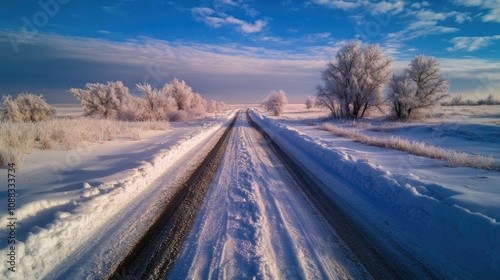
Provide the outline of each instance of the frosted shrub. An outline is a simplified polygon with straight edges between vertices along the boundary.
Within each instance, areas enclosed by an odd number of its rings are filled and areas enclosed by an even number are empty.
[[[85,89],[77,89],[73,88],[69,90],[81,103],[87,116],[96,118],[126,120],[131,121],[165,121],[182,119],[184,121],[190,118],[199,117],[204,117],[209,110],[214,112],[222,110],[224,107],[223,103],[213,101],[209,103],[199,94],[194,92],[185,82],[176,79],[166,84],[161,89],[153,88],[148,84],[136,84],[138,91],[144,95],[141,97],[132,96],[122,82],[109,82],[106,84],[93,83],[86,84]],[[177,114],[177,111],[184,111],[184,113]]]
[[[181,81],[175,79],[169,83],[165,85],[165,91],[171,95],[175,99],[178,110],[189,110],[191,107],[191,103],[194,94],[191,87],[188,86],[183,80]]]
[[[314,97],[313,99],[311,96],[308,96],[306,99],[305,104],[307,109],[309,109],[313,108],[313,107],[315,103]]]
[[[215,113],[223,111],[225,107],[225,103],[223,102],[218,102],[214,100],[211,100],[207,102],[206,109],[207,113]]]
[[[117,119],[121,118],[123,113],[127,110],[127,106],[129,101],[132,97],[129,92],[129,89],[122,84],[121,80],[116,82],[108,82],[107,84],[93,83],[87,83],[84,89],[71,88],[69,92],[79,100],[87,116],[98,118]]]
[[[283,112],[284,108],[288,103],[288,102],[285,91],[281,90],[277,91],[276,90],[272,90],[264,100],[263,99],[262,105],[266,110],[272,112],[275,116],[279,116]]]
[[[36,122],[53,119],[55,116],[55,110],[49,106],[45,100],[44,100],[42,95],[37,95],[29,93],[24,93],[19,95],[14,99],[10,96],[4,96],[2,104],[0,110],[2,114],[2,119],[13,122]]]
[[[146,120],[168,120],[168,115],[173,112],[177,111],[177,104],[175,100],[172,96],[167,90],[166,84],[162,89],[154,89],[148,84],[138,84],[137,87],[144,95],[143,100],[138,101],[136,106],[141,113],[137,115],[135,119]]]

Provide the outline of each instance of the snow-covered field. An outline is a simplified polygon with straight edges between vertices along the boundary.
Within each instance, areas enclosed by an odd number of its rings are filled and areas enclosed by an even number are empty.
[[[460,266],[474,278],[492,279],[500,277],[500,172],[462,167],[452,167],[442,161],[410,155],[404,152],[379,148],[353,142],[349,139],[338,137],[327,131],[323,131],[316,125],[326,122],[331,122],[335,125],[362,131],[376,137],[397,136],[446,148],[499,158],[500,150],[500,127],[498,123],[498,106],[471,107],[463,114],[464,108],[445,107],[439,120],[435,118],[427,122],[391,123],[379,118],[364,121],[364,125],[355,124],[353,128],[352,122],[325,120],[325,112],[317,109],[307,110],[303,104],[289,105],[283,116],[277,117],[265,117],[260,120],[280,142],[292,151],[297,149],[325,165],[333,172],[351,184],[359,195],[356,199],[374,200],[377,206],[402,224],[407,230],[415,233],[428,243],[427,247],[439,252]],[[256,108],[263,115],[269,115],[261,109]],[[467,277],[467,273],[456,277]]]
[[[172,123],[168,131],[150,131],[139,141],[123,138],[100,144],[91,144],[67,151],[37,151],[25,156],[22,168],[16,170],[16,224],[15,273],[8,270],[11,264],[2,260],[0,279],[78,278],[101,278],[110,272],[115,264],[140,237],[154,218],[161,202],[169,199],[176,185],[201,159],[234,115],[236,108],[254,107],[252,117],[296,158],[327,182],[344,182],[339,186],[332,184],[331,190],[358,219],[380,236],[394,235],[400,243],[450,279],[500,279],[500,172],[450,165],[443,161],[416,156],[405,152],[364,145],[320,129],[319,124],[328,123],[379,138],[398,137],[448,149],[500,159],[500,108],[496,106],[462,107],[443,107],[434,118],[424,121],[397,123],[376,116],[357,123],[326,120],[327,112],[314,108],[308,111],[303,104],[289,104],[282,116],[272,117],[256,105],[233,105],[220,117],[196,120],[188,123]],[[321,219],[307,219],[319,215],[271,155],[264,151],[261,138],[240,118],[220,169],[172,273],[180,277],[259,277],[342,278],[348,275],[362,278],[364,271],[334,239],[322,240],[321,235],[336,236]],[[77,107],[57,108],[66,116],[75,116],[81,113]],[[0,247],[0,255],[5,256],[11,251],[6,242]],[[7,183],[7,167],[1,167],[0,180]],[[7,201],[7,189],[1,189],[0,200]],[[7,210],[0,212],[0,220],[7,221]],[[0,235],[9,236],[9,229],[2,226]]]

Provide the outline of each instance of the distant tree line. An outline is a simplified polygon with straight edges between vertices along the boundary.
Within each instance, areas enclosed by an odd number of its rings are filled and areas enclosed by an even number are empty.
[[[481,99],[474,101],[470,99],[464,100],[461,94],[455,96],[448,102],[444,102],[440,104],[443,106],[469,106],[490,105],[500,105],[500,100],[495,99],[493,95],[494,94],[489,94],[485,99]]]

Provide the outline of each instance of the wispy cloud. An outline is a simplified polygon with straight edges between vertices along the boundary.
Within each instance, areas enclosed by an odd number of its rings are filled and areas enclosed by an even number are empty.
[[[469,52],[473,52],[478,50],[489,46],[494,43],[495,40],[500,40],[500,34],[495,36],[472,37],[456,37],[451,40],[453,46],[446,49],[450,51],[464,50]]]
[[[421,3],[414,3],[406,12],[406,17],[410,17],[411,19],[407,26],[399,31],[387,34],[388,40],[406,41],[425,36],[446,34],[458,32],[459,28],[440,25],[441,22],[454,17],[456,22],[462,22],[470,18],[465,14],[454,11],[448,12],[436,12],[427,8],[430,5],[426,2]]]
[[[358,9],[362,9],[369,13],[373,15],[388,13],[394,14],[403,11],[405,5],[404,1],[398,0],[380,1],[358,0],[312,0],[313,3],[330,8],[335,9],[346,11],[352,11]]]
[[[234,17],[221,12],[218,12],[213,9],[205,7],[197,7],[190,10],[195,20],[203,22],[209,26],[216,28],[224,26],[235,26],[240,32],[245,33],[253,33],[260,32],[267,24],[267,20],[257,20],[253,22],[248,22]]]
[[[299,36],[289,37],[267,36],[261,36],[257,38],[258,41],[265,42],[271,42],[283,45],[291,45],[296,44],[294,45],[313,44],[324,44],[325,42],[329,44],[333,44],[333,38],[331,33],[327,32],[323,32],[321,33],[316,33],[304,34]],[[297,31],[293,32],[288,33],[296,33]]]
[[[258,47],[250,47],[237,44],[217,45],[166,41],[145,37],[134,38],[119,42],[104,39],[64,36],[41,33],[31,40],[29,45],[23,45],[19,54],[15,56],[6,56],[11,45],[6,36],[0,36],[0,61],[13,66],[8,71],[0,69],[0,82],[5,90],[16,92],[32,90],[24,87],[18,80],[18,75],[31,81],[38,80],[37,89],[50,89],[41,93],[57,101],[57,94],[67,98],[66,90],[71,87],[80,87],[89,82],[104,82],[108,80],[122,80],[132,89],[136,83],[145,82],[154,83],[155,68],[169,74],[160,82],[164,83],[174,78],[184,79],[197,90],[211,98],[223,99],[227,101],[246,101],[259,102],[270,89],[282,88],[294,97],[313,94],[321,69],[325,66],[326,58],[308,50],[303,52],[267,49]],[[50,73],[43,70],[49,58],[57,62],[57,67]],[[262,93],[262,97],[255,97],[258,92]]]
[[[481,20],[485,22],[500,22],[500,3],[496,0],[455,0],[454,3],[458,5],[469,7],[476,7],[480,9],[485,10],[485,14],[480,14]]]
[[[253,8],[243,0],[216,0],[214,4],[215,4],[216,7],[222,7],[227,6],[244,10],[246,14],[252,17],[256,17],[259,14],[258,11]]]

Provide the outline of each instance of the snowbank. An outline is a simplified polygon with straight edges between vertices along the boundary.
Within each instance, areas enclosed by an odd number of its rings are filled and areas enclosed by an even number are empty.
[[[208,123],[197,133],[181,139],[173,146],[156,155],[152,160],[143,162],[139,167],[126,171],[123,178],[107,182],[97,186],[88,183],[84,183],[85,190],[82,195],[82,200],[68,202],[75,204],[74,210],[70,212],[59,212],[55,214],[55,219],[46,226],[28,234],[28,239],[24,242],[16,241],[16,255],[15,274],[7,269],[12,266],[3,260],[0,265],[2,279],[41,279],[73,252],[85,244],[116,215],[134,201],[141,198],[141,194],[146,190],[151,183],[168,169],[177,163],[176,161],[196,146],[205,142],[226,125],[234,116],[234,112],[220,119]],[[40,204],[69,203],[66,201],[43,201],[23,206],[19,211],[25,217],[46,207]],[[1,255],[6,256],[9,252],[9,248],[0,250]]]
[[[479,265],[469,269],[471,274],[481,277],[500,277],[500,223],[493,218],[483,213],[471,211],[463,205],[459,206],[446,200],[448,189],[435,183],[431,184],[420,181],[418,177],[395,175],[384,169],[369,162],[355,159],[344,152],[329,148],[318,139],[309,136],[283,124],[262,116],[252,110],[251,117],[269,133],[282,146],[291,151],[295,148],[303,151],[316,161],[320,161],[329,168],[339,174],[356,189],[367,196],[378,201],[381,206],[387,208],[401,217],[414,223],[416,228],[422,228],[429,232],[430,239],[435,235],[448,242],[445,246],[456,248],[455,259],[474,260]]]

